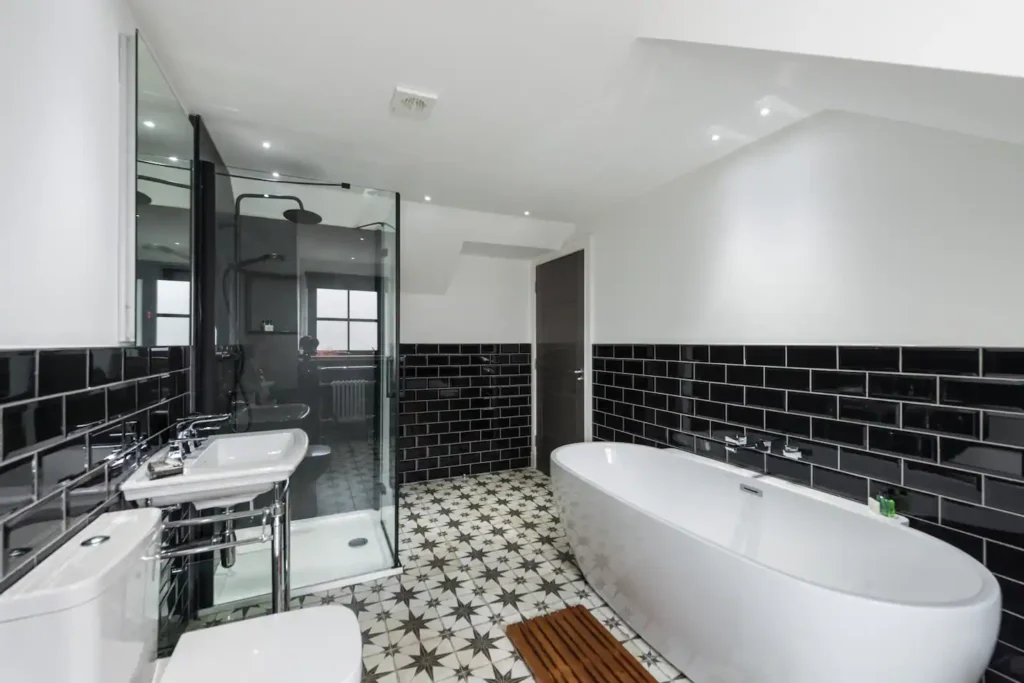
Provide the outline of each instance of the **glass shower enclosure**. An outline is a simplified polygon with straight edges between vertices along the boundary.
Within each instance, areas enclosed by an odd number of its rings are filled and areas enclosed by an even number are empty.
[[[291,520],[291,591],[293,596],[361,580],[398,566],[395,472],[397,407],[399,197],[396,193],[336,183],[321,183],[232,170],[229,174],[234,201],[231,212],[218,208],[215,248],[215,328],[218,411],[231,414],[226,431],[247,432],[300,427],[310,436],[309,453],[290,480]],[[207,571],[212,577],[212,606],[264,599],[270,590],[268,548],[256,544],[213,558]],[[238,538],[260,534],[257,524],[233,529]],[[257,508],[270,502],[257,498]]]

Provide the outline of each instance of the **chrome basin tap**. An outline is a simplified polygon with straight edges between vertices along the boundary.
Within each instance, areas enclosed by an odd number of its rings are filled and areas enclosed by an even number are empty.
[[[176,438],[169,441],[172,449],[167,458],[180,460],[195,451],[208,436],[200,436],[200,432],[211,432],[217,430],[211,425],[218,425],[230,418],[231,414],[222,414],[220,415],[202,415],[184,420],[178,430]]]

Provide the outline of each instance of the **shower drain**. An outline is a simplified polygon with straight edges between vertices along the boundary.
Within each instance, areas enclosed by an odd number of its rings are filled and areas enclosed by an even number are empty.
[[[358,537],[353,539],[348,542],[349,547],[360,547],[365,546],[368,542],[367,538],[362,537]]]

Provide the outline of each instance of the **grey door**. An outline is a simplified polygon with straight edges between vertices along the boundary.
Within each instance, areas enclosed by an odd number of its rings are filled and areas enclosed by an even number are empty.
[[[584,436],[584,253],[579,251],[538,266],[536,272],[536,319],[537,339],[536,356],[537,378],[537,469],[550,474],[551,451],[562,445],[582,441]]]

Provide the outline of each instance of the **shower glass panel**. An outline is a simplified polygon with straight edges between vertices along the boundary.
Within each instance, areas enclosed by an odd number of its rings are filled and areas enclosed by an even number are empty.
[[[220,405],[233,416],[227,429],[238,432],[300,427],[310,436],[310,452],[291,478],[291,590],[295,596],[397,566],[397,506],[394,480],[397,428],[398,196],[391,192],[232,171],[230,177],[235,200],[235,214],[219,226],[217,238],[217,303],[216,330]],[[268,548],[256,545],[241,548],[234,557],[217,557],[212,566],[212,604],[219,605],[258,598],[270,593]],[[234,529],[238,537],[259,534],[258,524]],[[257,507],[270,502],[257,498]]]

